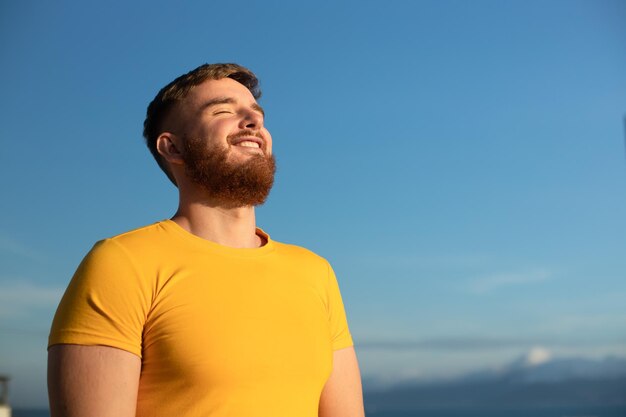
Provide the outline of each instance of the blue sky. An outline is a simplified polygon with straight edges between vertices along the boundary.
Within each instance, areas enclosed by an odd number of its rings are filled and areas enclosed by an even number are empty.
[[[0,373],[12,374],[15,405],[45,405],[45,341],[55,307],[77,264],[95,241],[173,215],[177,194],[155,165],[142,141],[141,130],[147,104],[165,83],[204,62],[238,62],[253,69],[261,79],[264,106],[280,167],[270,201],[258,211],[259,224],[277,240],[303,245],[330,259],[338,275],[364,376],[382,381],[449,376],[475,369],[499,367],[538,346],[556,356],[626,356],[626,256],[626,168],[623,119],[626,112],[626,3],[622,1],[472,1],[310,2],[124,2],[7,2],[0,4],[0,75],[4,81],[0,110],[3,150],[0,155],[4,196],[0,204]]]

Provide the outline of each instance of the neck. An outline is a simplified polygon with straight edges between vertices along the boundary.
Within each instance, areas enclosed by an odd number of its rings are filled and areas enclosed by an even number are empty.
[[[226,246],[237,248],[254,248],[262,246],[265,242],[256,234],[255,212],[253,206],[235,207],[203,200],[185,198],[181,195],[178,211],[171,219],[184,229],[193,234],[204,239]]]

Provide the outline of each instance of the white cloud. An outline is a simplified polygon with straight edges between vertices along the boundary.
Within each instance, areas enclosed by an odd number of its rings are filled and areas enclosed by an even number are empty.
[[[476,279],[470,282],[469,288],[471,292],[478,294],[485,294],[499,289],[503,287],[532,284],[548,280],[553,277],[553,273],[544,268],[540,268],[518,273],[503,273],[485,276]]]
[[[626,341],[626,335],[623,331],[626,326],[626,314],[620,311],[616,312],[596,312],[589,311],[574,313],[570,312],[554,315],[547,316],[535,325],[535,330],[540,334],[560,336],[575,335],[585,335],[585,337],[591,344],[595,339],[615,340]]]
[[[547,362],[552,359],[552,355],[550,351],[545,348],[539,346],[535,346],[529,351],[525,357],[525,364],[528,366],[536,366]]]
[[[50,309],[56,308],[65,289],[34,284],[25,280],[13,280],[9,282],[0,282],[0,318],[18,317],[27,315],[34,310],[51,308]]]
[[[0,235],[0,251],[8,253],[12,255],[16,255],[20,257],[26,258],[37,261],[44,261],[44,256],[40,253],[5,235]]]

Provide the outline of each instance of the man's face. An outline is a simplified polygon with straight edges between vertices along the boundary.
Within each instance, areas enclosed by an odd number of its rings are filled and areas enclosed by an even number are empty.
[[[191,90],[178,112],[183,140],[182,152],[186,173],[192,181],[203,186],[209,195],[223,204],[234,206],[260,205],[265,201],[273,183],[275,168],[275,161],[272,152],[272,139],[264,124],[263,111],[247,88],[241,84],[228,78],[217,80],[209,80]]]

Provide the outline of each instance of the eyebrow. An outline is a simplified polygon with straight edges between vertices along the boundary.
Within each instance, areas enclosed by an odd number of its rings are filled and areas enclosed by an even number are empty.
[[[213,106],[223,104],[234,104],[237,102],[233,98],[227,97],[218,97],[213,99],[212,99],[205,102],[200,106],[199,111],[201,113],[207,109]],[[251,108],[265,116],[265,113],[262,107],[257,103],[251,104]]]

